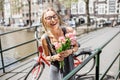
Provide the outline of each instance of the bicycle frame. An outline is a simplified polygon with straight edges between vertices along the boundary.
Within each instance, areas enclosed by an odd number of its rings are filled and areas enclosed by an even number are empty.
[[[50,64],[43,56],[43,50],[42,46],[41,46],[38,38],[38,34],[37,27],[35,28],[36,32],[35,30],[35,35],[34,35],[36,40],[40,46],[38,46],[39,56],[37,60],[38,63],[41,63],[41,60],[45,62],[45,65],[46,63],[49,67],[50,65]]]
[[[83,63],[76,57],[74,57],[74,60],[77,62],[74,62],[74,67],[76,67],[80,64]]]
[[[45,64],[48,64],[46,65],[50,66],[50,63],[44,58],[42,52],[43,54],[43,51],[42,46],[39,46],[38,48],[39,54],[40,52],[37,62],[41,62],[41,58],[43,62],[44,60]]]

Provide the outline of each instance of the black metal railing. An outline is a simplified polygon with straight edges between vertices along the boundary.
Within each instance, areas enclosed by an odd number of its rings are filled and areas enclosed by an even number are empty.
[[[106,75],[115,62],[120,56],[120,51],[119,53],[112,62],[104,73],[105,74],[102,74],[99,80],[103,80],[103,79]],[[115,80],[118,80],[116,79],[120,78],[120,68],[119,70],[116,77],[115,76]],[[120,66],[120,63],[119,64]]]
[[[112,65],[113,65],[117,58],[118,59],[119,57],[119,62],[118,66],[119,64],[119,69],[118,74],[117,74],[115,79],[117,80],[117,78],[120,78],[120,53],[117,55],[111,64],[102,76],[102,77],[99,76],[100,72],[99,71],[100,67],[99,69],[100,63],[100,54],[103,48],[110,42],[112,41],[110,40],[113,40],[120,32],[117,33],[111,38],[102,45],[94,50],[92,53],[93,54],[89,56],[82,64],[77,67],[71,72],[66,76],[65,76],[63,80],[69,80],[69,78],[71,78],[73,76],[87,64],[91,59],[95,57],[96,62],[95,69],[96,69],[95,72],[95,80],[102,80],[106,74],[109,70]],[[27,30],[32,29],[36,30],[37,27],[32,27],[30,28],[26,28],[13,31],[7,32],[0,34],[0,50],[1,56],[2,68],[1,66],[0,70],[3,70],[4,74],[6,72],[5,69],[7,67],[20,61],[25,59],[38,53],[38,51],[35,52],[30,54],[31,55],[28,55],[17,60],[13,62],[6,65],[4,63],[4,58],[3,54],[5,54],[3,52],[7,51],[20,46],[27,44],[29,44],[36,41],[36,39],[30,40],[26,42],[18,44],[14,46],[10,47],[6,49],[2,49],[1,38],[1,36],[12,33],[17,32],[24,30]],[[38,42],[36,43],[37,45],[38,48]]]
[[[1,37],[8,34],[18,32],[24,30],[31,31],[29,30],[35,31],[37,27],[38,26],[33,26],[35,27],[29,27],[20,29],[7,32],[5,32],[1,34],[0,35],[0,52],[1,56],[0,54],[1,58],[2,67],[0,67],[0,70],[3,70],[4,74],[6,72],[5,69],[7,67],[18,62],[23,60],[27,58],[36,54],[38,54],[38,53],[37,49],[36,52],[30,53],[30,54],[15,61],[6,65],[5,66],[4,60],[4,56],[3,55],[5,51],[8,51],[17,47],[19,47],[26,44],[29,44],[36,41],[37,46],[38,48],[38,43],[35,38],[31,40],[27,41],[23,43],[18,44],[14,46],[4,49],[2,47],[1,40],[2,38]]]
[[[100,73],[99,70],[100,72],[100,66],[99,68],[100,64],[100,53],[101,53],[103,48],[115,38],[120,32],[120,31],[118,32],[112,37],[102,45],[94,50],[90,56],[82,63],[80,64],[82,65],[79,65],[74,69],[67,75],[61,80],[68,80],[73,76],[87,64],[91,59],[95,57],[96,62],[95,69],[95,80],[103,80],[104,76],[105,76],[109,69],[113,64],[116,59],[116,58],[120,57],[120,54],[117,55],[117,56],[113,61],[109,67],[106,71],[102,76],[100,79],[100,75],[99,77]],[[116,77],[116,79],[117,80],[117,78],[120,78],[120,63],[117,65],[119,65],[119,69],[118,73]],[[120,62],[120,61],[119,60],[119,62]]]

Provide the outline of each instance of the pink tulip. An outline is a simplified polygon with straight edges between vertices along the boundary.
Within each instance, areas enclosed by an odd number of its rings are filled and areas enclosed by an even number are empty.
[[[65,36],[68,38],[74,37],[76,35],[73,33],[67,33]]]
[[[67,49],[71,47],[71,45],[75,45],[76,42],[75,31],[72,33],[66,33],[65,38],[64,36],[60,37],[59,38],[59,42],[56,42],[54,43],[57,53],[61,53],[60,52]],[[64,63],[65,62],[61,61],[58,63],[60,64],[60,68],[62,68],[64,64]],[[65,46],[67,42],[67,46],[68,44],[70,45],[65,47]],[[69,41],[68,42],[68,40],[69,40]],[[70,42],[71,42],[71,43],[70,44]],[[63,50],[63,48],[64,48],[64,49]]]
[[[66,41],[66,40],[64,36],[63,36],[59,38],[59,43],[60,41],[63,45]]]
[[[61,43],[55,42],[54,45],[56,49],[58,49],[62,46]]]
[[[72,33],[66,33],[65,37],[66,35],[66,38],[64,37],[65,36],[59,37],[59,42],[55,42],[54,44],[57,51],[60,47],[61,47],[63,46],[61,45],[66,43],[66,39],[67,37],[68,39],[69,38],[71,42],[70,46],[71,45],[75,45],[76,41],[75,31]]]
[[[74,45],[76,42],[76,38],[77,37],[73,36],[70,38],[71,44],[72,45]]]

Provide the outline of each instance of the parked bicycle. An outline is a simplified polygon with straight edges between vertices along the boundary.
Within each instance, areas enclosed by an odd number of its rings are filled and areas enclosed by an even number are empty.
[[[45,59],[43,55],[43,51],[42,46],[39,46],[38,49],[39,53],[40,53],[38,58],[36,62],[29,72],[26,74],[28,75],[26,75],[24,80],[40,80],[40,78],[45,68],[45,64],[49,66],[50,66],[50,63]],[[89,48],[82,48],[84,49],[79,49],[77,53],[75,53],[73,57],[74,57],[74,66],[76,67],[82,63],[87,57],[91,55],[91,51],[93,51]],[[87,70],[83,73],[81,74],[77,74],[77,76],[84,76],[88,74],[94,67],[95,63],[95,60],[93,59],[92,65],[88,71]],[[35,37],[38,42],[39,42],[37,34],[38,34],[38,31],[35,32]]]

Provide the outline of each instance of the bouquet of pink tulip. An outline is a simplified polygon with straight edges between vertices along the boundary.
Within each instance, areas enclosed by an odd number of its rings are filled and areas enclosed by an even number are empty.
[[[66,50],[70,49],[72,45],[74,45],[76,41],[75,33],[66,33],[65,37],[63,36],[59,38],[59,42],[57,42],[53,45],[55,45],[56,52],[59,53]],[[60,68],[63,68],[64,64],[64,61],[60,61],[59,64],[60,64]]]

